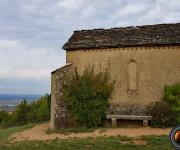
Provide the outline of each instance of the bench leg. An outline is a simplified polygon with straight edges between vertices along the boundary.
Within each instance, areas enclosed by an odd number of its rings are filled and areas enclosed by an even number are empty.
[[[117,122],[116,118],[112,118],[112,127],[117,127]]]
[[[143,126],[146,127],[148,126],[148,120],[143,120]]]

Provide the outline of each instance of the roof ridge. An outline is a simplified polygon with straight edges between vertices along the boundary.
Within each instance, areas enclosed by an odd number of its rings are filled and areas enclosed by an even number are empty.
[[[180,24],[180,23],[161,23],[157,24],[149,24],[151,25],[146,24],[142,25],[128,26],[123,26],[125,27],[121,26],[117,27],[105,28],[97,28],[89,29],[75,30],[72,32],[82,32],[85,31],[83,32],[90,31],[101,31],[105,30],[120,29],[133,28],[137,28],[150,27],[157,26],[162,25],[160,26],[165,25],[175,25]]]

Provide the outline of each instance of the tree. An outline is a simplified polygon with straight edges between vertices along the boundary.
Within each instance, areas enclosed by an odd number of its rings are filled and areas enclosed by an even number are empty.
[[[94,127],[102,124],[102,120],[104,119],[109,105],[108,100],[112,96],[112,92],[114,88],[114,84],[115,82],[110,80],[109,72],[106,70],[102,72],[96,73],[95,74],[94,67],[86,67],[84,71],[81,76],[78,72],[77,68],[67,77],[63,80],[66,80],[62,86],[62,93],[63,98],[67,104],[67,108],[76,121],[83,125],[87,127]]]

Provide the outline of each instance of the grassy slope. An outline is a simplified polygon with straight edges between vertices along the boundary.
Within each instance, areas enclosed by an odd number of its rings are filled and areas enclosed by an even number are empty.
[[[61,140],[55,140],[46,142],[38,141],[32,141],[16,142],[12,142],[8,140],[7,139],[10,134],[24,130],[24,129],[32,127],[34,125],[26,125],[28,126],[24,126],[0,130],[0,150],[52,150],[172,150],[172,149],[169,142],[168,136],[151,136],[141,137],[140,139],[147,141],[147,145],[136,145],[133,143],[134,139],[133,138],[121,137],[120,136],[114,137],[108,137],[88,138],[81,139]]]
[[[148,143],[146,146],[142,145],[141,146],[137,145],[134,145],[132,141],[134,139],[127,139],[123,137],[111,137],[87,138],[81,139],[61,140],[55,140],[50,142],[34,141],[28,141],[17,143],[3,143],[0,145],[0,149],[7,150],[37,150],[35,149],[42,150],[170,150],[172,149],[169,143],[168,138],[167,136],[163,136],[159,137],[152,136],[150,137],[143,137]]]
[[[15,127],[4,129],[0,129],[0,141],[6,140],[11,134],[22,131],[26,129],[31,128],[35,125],[33,124],[29,124],[27,125]]]

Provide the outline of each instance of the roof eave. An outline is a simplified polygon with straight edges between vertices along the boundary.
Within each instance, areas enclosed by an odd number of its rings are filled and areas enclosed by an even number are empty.
[[[171,46],[180,46],[180,43],[168,43],[166,44],[145,44],[131,45],[126,45],[112,46],[99,46],[95,47],[91,46],[87,47],[77,47],[63,46],[63,49],[67,51],[80,50],[85,49],[83,50],[92,49],[101,49],[116,48],[123,48],[138,47],[156,47]]]

